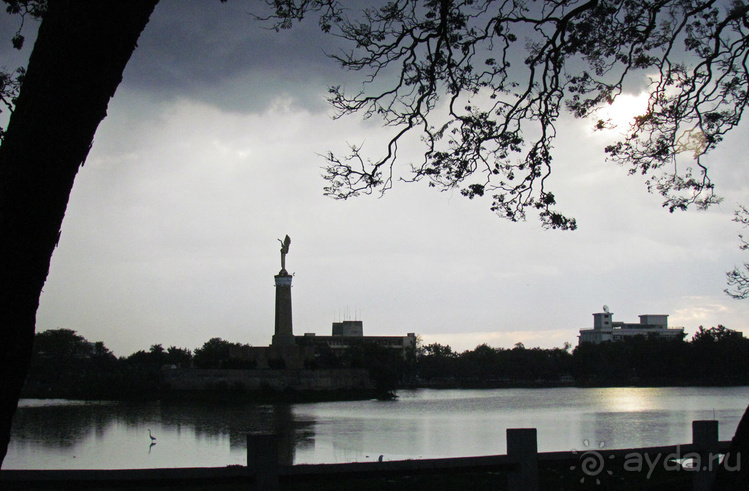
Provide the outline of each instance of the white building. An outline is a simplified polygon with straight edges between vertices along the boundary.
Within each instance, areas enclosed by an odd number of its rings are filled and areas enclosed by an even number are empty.
[[[616,322],[612,320],[613,315],[604,305],[604,313],[594,313],[593,329],[581,329],[579,336],[579,345],[588,342],[597,344],[606,341],[616,341],[639,335],[648,337],[652,336],[669,339],[682,339],[684,335],[684,327],[668,328],[668,315],[657,315],[653,314],[639,315],[640,323],[630,323]]]

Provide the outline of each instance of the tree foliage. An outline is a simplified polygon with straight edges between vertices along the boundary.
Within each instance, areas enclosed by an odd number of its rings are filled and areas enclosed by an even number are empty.
[[[367,369],[380,397],[387,397],[400,387],[469,387],[550,386],[575,384],[579,386],[659,385],[717,385],[749,383],[749,340],[739,332],[720,325],[709,328],[699,327],[690,340],[637,336],[620,341],[582,344],[570,352],[568,347],[546,349],[524,347],[519,342],[512,348],[495,348],[483,343],[472,350],[457,353],[448,345],[434,343],[424,346],[418,345],[404,356],[400,351],[365,342],[354,345],[343,353],[318,352],[326,356],[306,369],[362,368]],[[36,334],[34,355],[25,390],[26,396],[122,399],[157,398],[169,396],[169,387],[163,384],[161,374],[175,365],[184,369],[254,369],[230,357],[229,348],[241,345],[218,338],[211,339],[195,350],[194,360],[189,349],[171,347],[164,349],[160,343],[118,359],[100,342],[90,342],[71,329],[55,329]]]
[[[718,145],[725,134],[737,125],[747,104],[748,5],[744,2],[705,0],[557,0],[553,1],[493,0],[392,0],[364,10],[358,16],[336,0],[273,0],[275,28],[288,28],[310,10],[321,11],[321,28],[351,42],[349,50],[332,55],[346,69],[363,72],[362,89],[351,92],[335,86],[330,89],[330,101],[341,116],[353,113],[380,118],[394,133],[382,155],[370,160],[356,144],[347,157],[328,153],[326,194],[343,199],[363,193],[385,192],[393,185],[400,144],[407,133],[418,132],[424,145],[424,159],[412,164],[409,180],[424,180],[443,190],[458,188],[466,197],[491,196],[491,210],[513,221],[525,219],[527,210],[534,210],[547,228],[574,229],[577,221],[557,210],[555,195],[549,187],[556,125],[565,109],[580,118],[590,117],[632,85],[648,83],[649,100],[646,111],[635,119],[625,139],[607,147],[608,158],[646,177],[649,189],[663,195],[663,205],[671,211],[685,209],[693,203],[702,209],[717,201],[704,156]],[[595,125],[603,129],[609,122],[598,119]]]
[[[575,363],[574,376],[578,383],[584,385],[625,385],[629,384],[650,385],[739,385],[749,383],[749,341],[740,333],[720,325],[706,329],[700,326],[689,342],[679,339],[664,339],[639,336],[620,341],[597,344],[585,343],[574,350],[573,354]]]
[[[749,383],[749,340],[738,332],[720,325],[706,329],[701,326],[691,340],[636,336],[622,340],[597,344],[587,343],[577,346],[570,354],[568,347],[547,349],[521,347],[518,342],[513,349],[494,348],[482,343],[473,350],[456,353],[448,346],[433,344],[420,350],[417,361],[417,385],[443,387],[551,386],[574,383],[579,386],[612,386],[629,385],[652,386],[675,385],[740,385]]]
[[[722,325],[706,329],[702,326],[700,326],[693,336],[691,342],[694,344],[711,344],[716,343],[739,342],[738,340],[743,339],[743,333],[729,329]]]
[[[54,329],[35,334],[33,354],[25,390],[34,396],[92,397],[110,396],[113,392],[122,388],[116,386],[117,359],[102,342],[90,342],[71,329]]]
[[[226,369],[251,368],[245,361],[231,359],[229,349],[233,346],[245,346],[218,338],[211,339],[195,350],[195,357],[190,349],[171,346],[166,349],[160,344],[154,344],[147,350],[139,350],[125,357],[116,358],[102,342],[90,342],[71,329],[54,329],[35,334],[34,349],[30,371],[24,390],[27,397],[68,397],[88,399],[97,398],[111,399],[158,398],[165,394],[161,375],[163,370],[177,368],[222,368]]]
[[[424,347],[419,354],[417,366],[418,383],[429,385],[494,387],[518,385],[553,385],[559,383],[562,377],[571,375],[572,355],[565,349],[556,348],[550,349],[533,348],[527,350],[521,343],[517,343],[513,349],[495,348],[483,343],[474,349],[458,353],[454,352],[451,347],[435,343]]]
[[[93,344],[88,342],[74,331],[69,329],[58,329],[56,330],[49,330],[39,333],[35,336],[34,351],[34,356],[53,359],[66,360],[86,358],[92,354],[93,348]]]
[[[247,366],[242,366],[241,360],[232,360],[230,356],[230,351],[232,347],[239,347],[244,346],[239,343],[234,343],[218,338],[212,338],[201,347],[196,349],[195,348],[193,360],[196,368],[250,368]]]
[[[727,273],[726,272],[728,287],[725,291],[728,295],[736,299],[744,299],[749,298],[749,263],[745,262],[741,267],[736,267]],[[735,211],[734,221],[746,228],[749,224],[749,211],[745,206],[741,206]],[[745,240],[743,235],[739,234],[740,249],[745,251],[749,249],[749,243]]]
[[[23,48],[25,40],[23,30],[27,17],[35,20],[39,20],[46,10],[46,1],[42,0],[3,0],[6,6],[6,11],[11,14],[17,14],[19,19],[19,27],[13,36],[10,41],[13,47],[19,50]],[[10,70],[5,67],[0,67],[0,103],[7,111],[11,112],[14,108],[26,71],[24,67],[19,67],[14,70]],[[0,127],[0,140],[4,135],[4,129]]]

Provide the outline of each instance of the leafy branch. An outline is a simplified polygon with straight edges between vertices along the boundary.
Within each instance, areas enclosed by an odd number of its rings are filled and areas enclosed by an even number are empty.
[[[40,20],[46,10],[46,0],[2,0],[6,5],[6,11],[10,14],[18,15],[20,19],[19,26],[11,40],[12,45],[14,49],[20,50],[24,47],[25,38],[22,33],[27,15],[36,20]],[[0,67],[0,103],[12,114],[25,74],[25,70],[22,66],[10,72],[6,67]],[[2,141],[4,134],[4,128],[0,128],[0,141]]]

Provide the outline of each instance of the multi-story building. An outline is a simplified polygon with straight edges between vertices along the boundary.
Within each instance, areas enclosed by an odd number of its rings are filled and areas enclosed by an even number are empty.
[[[639,315],[640,323],[634,323],[614,322],[612,314],[605,305],[603,313],[593,313],[594,320],[592,329],[581,329],[579,336],[579,345],[587,342],[598,344],[605,341],[617,341],[636,336],[656,337],[670,339],[682,339],[684,335],[684,327],[668,328],[668,315],[654,314]]]
[[[331,336],[317,335],[313,333],[307,333],[303,336],[295,336],[297,340],[297,345],[308,345],[319,346],[326,345],[335,353],[340,353],[353,346],[364,343],[376,344],[388,348],[398,350],[405,356],[406,349],[416,347],[416,337],[415,333],[409,333],[405,336],[364,336],[363,331],[363,321],[343,321],[333,323]]]

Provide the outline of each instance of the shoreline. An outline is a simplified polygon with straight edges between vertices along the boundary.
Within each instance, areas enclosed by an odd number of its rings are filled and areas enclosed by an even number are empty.
[[[246,402],[269,403],[300,403],[398,399],[398,391],[409,391],[422,389],[437,390],[490,390],[513,389],[544,389],[567,388],[592,389],[633,387],[638,388],[672,388],[747,387],[749,384],[715,384],[681,383],[647,384],[596,385],[592,384],[556,383],[541,382],[532,384],[522,383],[462,383],[441,381],[437,382],[405,385],[389,392],[384,392],[372,389],[297,390],[293,389],[280,390],[268,389],[252,390],[227,388],[195,389],[165,389],[155,394],[145,395],[114,397],[95,394],[72,393],[64,391],[24,391],[19,399],[48,400],[52,399],[83,401],[140,402],[153,401],[176,402],[184,401],[197,402]]]

